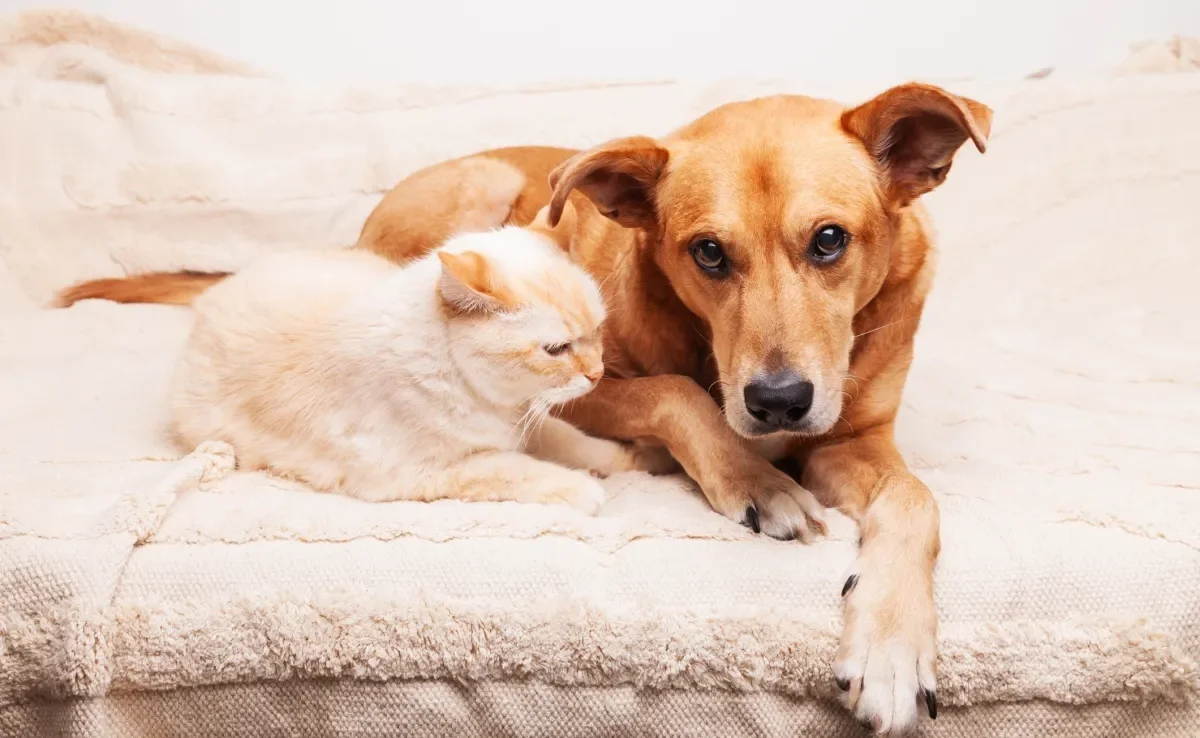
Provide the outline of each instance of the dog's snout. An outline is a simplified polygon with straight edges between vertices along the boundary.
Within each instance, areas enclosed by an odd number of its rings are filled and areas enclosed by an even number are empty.
[[[785,429],[795,426],[805,417],[813,403],[814,385],[793,372],[786,371],[758,377],[747,384],[744,389],[744,400],[747,411],[760,422],[776,427]]]

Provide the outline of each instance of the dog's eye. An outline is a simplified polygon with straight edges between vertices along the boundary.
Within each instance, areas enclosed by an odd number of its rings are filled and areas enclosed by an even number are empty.
[[[848,236],[845,230],[837,225],[826,225],[817,230],[813,238],[810,249],[812,257],[819,263],[829,263],[837,259],[845,250],[848,240]]]
[[[567,343],[547,344],[543,345],[543,350],[548,354],[552,356],[558,356],[565,352],[571,345],[568,341]]]
[[[711,273],[723,273],[727,268],[727,261],[722,246],[712,239],[699,239],[693,243],[690,248],[694,261],[704,270]]]

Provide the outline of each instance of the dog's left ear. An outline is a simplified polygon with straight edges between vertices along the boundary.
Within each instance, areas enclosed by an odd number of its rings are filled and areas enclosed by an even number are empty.
[[[549,182],[553,191],[548,213],[548,223],[552,226],[557,224],[571,191],[577,189],[595,204],[600,213],[626,227],[649,227],[656,223],[654,192],[668,161],[668,151],[651,138],[638,136],[614,140],[574,155],[550,173]]]
[[[955,153],[969,137],[981,153],[985,151],[993,112],[985,105],[930,85],[911,83],[892,88],[871,100],[842,114],[841,124],[846,131],[863,141],[871,155],[878,161],[886,180],[888,194],[894,201],[905,204],[940,185],[949,171]]]

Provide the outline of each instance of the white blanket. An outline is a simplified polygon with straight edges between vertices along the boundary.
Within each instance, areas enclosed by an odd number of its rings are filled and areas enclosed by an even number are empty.
[[[797,80],[580,85],[532,90],[414,88],[327,89],[263,78],[200,50],[74,14],[36,14],[0,21],[0,735],[642,735],[861,734],[835,703],[830,662],[840,628],[839,589],[854,552],[854,525],[840,518],[830,540],[811,546],[765,540],[712,513],[684,479],[625,474],[608,481],[613,497],[595,520],[565,509],[511,504],[371,504],[313,493],[262,475],[234,472],[229,448],[213,443],[186,455],[163,435],[166,384],[192,318],[186,308],[86,302],[67,310],[41,309],[55,290],[80,279],[160,269],[234,269],[262,251],[349,244],[383,191],[419,166],[482,148],[515,144],[588,145],[617,135],[662,133],[723,101],[779,91],[834,93]],[[941,235],[941,270],[920,331],[897,440],[941,505],[939,717],[929,736],[1200,736],[1200,290],[1200,74],[1186,73],[1078,81],[1049,79],[1013,85],[949,84],[997,110],[989,154],[962,153],[945,187],[928,199]],[[851,102],[878,90],[866,85],[835,94]]]

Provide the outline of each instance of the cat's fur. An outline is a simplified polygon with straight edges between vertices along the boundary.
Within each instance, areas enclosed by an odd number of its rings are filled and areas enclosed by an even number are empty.
[[[548,414],[550,407],[586,394],[603,375],[600,329],[605,309],[596,282],[567,258],[574,217],[550,229],[542,218],[528,227],[455,236],[436,252],[402,267],[368,252],[356,250],[287,253],[266,257],[204,293],[195,303],[198,316],[174,381],[172,426],[177,439],[188,448],[211,438],[232,443],[242,468],[267,469],[319,489],[373,501],[456,499],[565,503],[592,514],[604,501],[603,489],[592,475],[639,467],[638,453],[614,442],[590,437]]]

